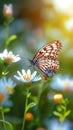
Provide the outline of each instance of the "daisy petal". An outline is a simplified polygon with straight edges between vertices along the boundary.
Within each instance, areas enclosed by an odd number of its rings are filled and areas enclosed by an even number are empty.
[[[18,71],[17,70],[18,75],[22,78],[23,78],[22,74]]]
[[[36,77],[37,72],[36,71],[31,74],[31,73],[30,69],[27,70],[27,74],[23,68],[22,70],[22,75],[18,70],[17,72],[19,76],[15,75],[13,76],[18,80],[26,83],[33,82],[41,80],[41,78],[38,74]]]
[[[36,76],[37,72],[38,71],[34,71],[32,74],[32,78]]]
[[[25,75],[26,75],[26,73],[24,69],[22,69],[22,74]]]
[[[31,72],[29,68],[27,71],[27,75],[31,75]]]

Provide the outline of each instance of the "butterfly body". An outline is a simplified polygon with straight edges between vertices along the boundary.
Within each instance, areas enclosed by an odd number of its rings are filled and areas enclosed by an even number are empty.
[[[37,51],[36,54],[35,54],[33,59],[28,61],[30,61],[30,62],[35,68],[36,69],[45,77],[49,77],[53,76],[53,75],[59,68],[59,61],[57,60],[58,56],[59,52],[60,53],[62,46],[62,44],[58,41],[53,41],[55,42],[51,42],[47,44]]]

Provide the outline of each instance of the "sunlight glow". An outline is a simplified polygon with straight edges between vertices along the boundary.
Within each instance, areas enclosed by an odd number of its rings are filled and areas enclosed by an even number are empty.
[[[43,4],[47,4],[47,5],[51,3],[52,4],[54,5],[57,10],[63,13],[65,13],[69,15],[73,16],[73,0],[41,0],[45,3]]]
[[[73,0],[53,0],[54,6],[55,4],[56,9],[64,13],[66,13],[70,15],[73,15]]]
[[[73,30],[73,18],[71,18],[65,22],[65,26],[68,31],[69,31]]]

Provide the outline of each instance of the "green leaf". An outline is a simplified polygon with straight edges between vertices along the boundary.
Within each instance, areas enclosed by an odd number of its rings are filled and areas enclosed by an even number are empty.
[[[6,40],[6,45],[9,45],[10,43],[11,42],[16,39],[17,39],[17,36],[15,35],[13,35]]]
[[[58,106],[57,109],[57,111],[61,112],[62,110],[61,106]]]
[[[7,130],[13,130],[13,128],[12,124],[6,121],[0,120],[0,122],[1,122],[5,123],[7,128],[9,129]]]
[[[60,106],[64,111],[66,108],[66,107],[62,105]]]
[[[65,114],[65,117],[67,117],[70,113],[72,111],[68,110]]]
[[[6,76],[8,73],[9,72],[2,72],[2,76]]]
[[[55,111],[52,113],[56,116],[61,117],[62,115],[56,111]]]
[[[2,112],[3,108],[1,106],[0,108],[0,112]]]
[[[29,98],[31,94],[31,93],[30,91],[27,95],[27,98]]]
[[[66,102],[64,98],[61,102],[62,105],[65,105]]]
[[[10,108],[4,108],[0,107],[0,112],[6,112],[6,113],[10,111]]]
[[[32,103],[28,104],[26,108],[26,112],[31,108],[35,106],[36,105],[33,101]]]
[[[0,63],[2,63],[3,65],[4,61],[5,60],[0,59]]]
[[[69,103],[68,99],[67,98],[63,100],[62,100],[61,104],[66,105]]]
[[[10,108],[4,108],[3,111],[4,112],[6,113],[10,111]]]
[[[65,102],[67,105],[69,102],[69,101],[66,97]]]

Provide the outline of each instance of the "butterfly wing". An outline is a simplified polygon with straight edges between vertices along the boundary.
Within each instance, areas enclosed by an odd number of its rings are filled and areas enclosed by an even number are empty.
[[[41,60],[39,58],[38,60],[36,64],[35,63],[35,67],[38,71],[42,72],[41,73],[44,77],[48,77],[53,76],[54,73],[58,70],[59,66],[59,61],[55,60],[47,59],[49,60],[45,59],[45,61],[42,57]]]
[[[58,70],[59,66],[59,61],[57,60],[58,56],[59,52],[60,53],[62,46],[62,44],[58,41],[53,41],[55,42],[50,42],[37,51],[37,53],[35,54],[33,59],[29,61],[31,61],[31,62],[38,71],[39,69],[39,71],[44,77],[48,77],[51,76]]]
[[[50,59],[51,59],[51,58],[55,60],[56,59],[57,59],[59,53],[60,53],[62,46],[61,42],[57,41],[52,41],[54,42],[50,42],[37,51],[37,52],[34,56],[33,60],[36,60],[42,57],[44,57]]]

